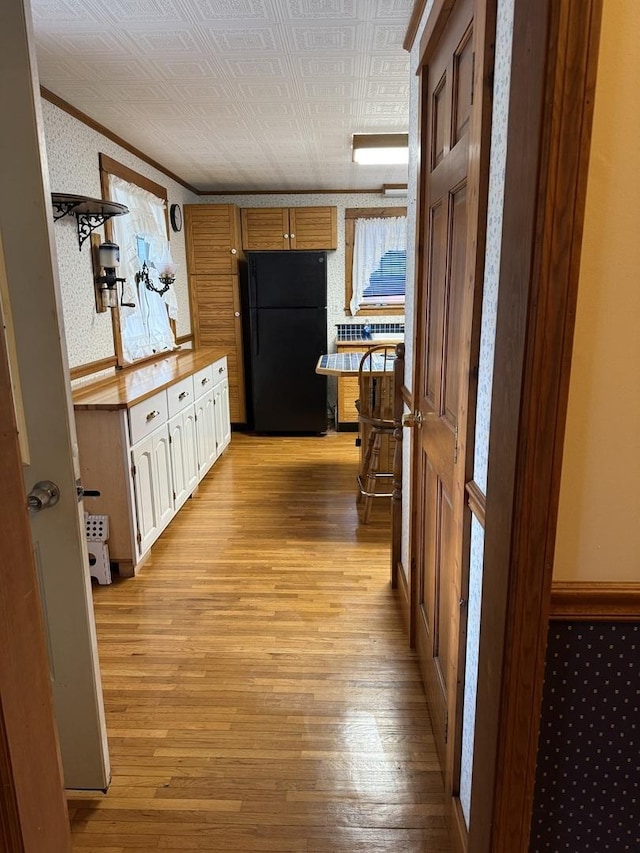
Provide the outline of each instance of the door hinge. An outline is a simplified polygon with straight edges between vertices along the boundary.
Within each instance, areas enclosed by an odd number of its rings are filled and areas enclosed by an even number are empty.
[[[169,435],[169,443],[171,444],[173,443],[171,435]]]
[[[176,494],[174,490],[173,493],[173,499],[175,503],[176,498]]]
[[[458,426],[456,423],[454,438],[455,442],[454,453],[454,464],[456,464],[458,460]]]
[[[131,474],[132,478],[135,478],[137,471],[135,464],[132,464],[131,469]]]
[[[136,538],[139,545],[141,544],[142,537],[140,532],[138,528]]]

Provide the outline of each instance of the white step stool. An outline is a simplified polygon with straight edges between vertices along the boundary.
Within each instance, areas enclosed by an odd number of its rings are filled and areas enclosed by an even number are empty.
[[[85,511],[85,524],[88,550],[90,573],[101,585],[111,584],[112,580],[110,566],[108,547],[106,543],[109,532],[109,521],[107,515],[91,515]]]

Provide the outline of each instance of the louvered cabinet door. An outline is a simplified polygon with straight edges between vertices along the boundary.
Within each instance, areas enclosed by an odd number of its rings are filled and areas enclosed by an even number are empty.
[[[185,214],[191,314],[196,347],[224,346],[228,359],[231,414],[233,423],[244,423],[246,419],[242,326],[239,284],[239,266],[244,259],[240,237],[240,210],[234,205],[185,205]]]
[[[289,208],[246,208],[241,211],[242,244],[244,249],[253,251],[290,249],[289,235]]]
[[[289,209],[289,232],[291,249],[306,250],[333,250],[337,248],[337,207],[302,207]]]
[[[185,205],[185,220],[188,270],[190,275],[206,274],[219,275],[238,273],[238,264],[242,257],[239,211],[235,205]]]
[[[231,420],[234,423],[245,423],[246,417],[241,311],[238,276],[210,276],[198,275],[191,278],[192,294],[197,310],[199,332],[198,337],[198,345],[204,347],[223,347],[227,354]]]

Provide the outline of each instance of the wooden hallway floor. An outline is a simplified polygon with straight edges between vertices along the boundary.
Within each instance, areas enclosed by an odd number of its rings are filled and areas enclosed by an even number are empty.
[[[352,434],[330,434],[323,438],[263,438],[234,433],[231,446],[154,547],[151,559],[136,578],[93,588],[113,776],[108,795],[69,800],[75,853],[144,853],[148,851],[267,851],[278,853],[443,853],[449,849],[443,788],[417,663],[406,643],[397,603],[389,585],[388,510],[378,507],[369,526],[358,526],[354,494],[356,455]]]

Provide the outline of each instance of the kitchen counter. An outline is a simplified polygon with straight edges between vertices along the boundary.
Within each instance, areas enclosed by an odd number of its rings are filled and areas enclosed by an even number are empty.
[[[223,346],[205,349],[187,350],[169,355],[165,358],[139,367],[119,371],[115,376],[82,386],[73,391],[72,397],[75,410],[111,410],[128,409],[180,380],[196,373],[229,353]]]

